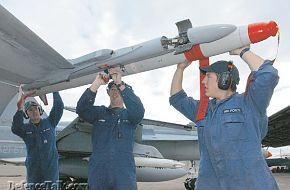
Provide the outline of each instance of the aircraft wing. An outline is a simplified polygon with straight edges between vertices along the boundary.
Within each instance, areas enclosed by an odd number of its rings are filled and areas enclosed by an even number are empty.
[[[1,20],[0,25],[0,58],[1,56],[0,65],[0,93],[1,97],[0,102],[0,114],[11,99],[16,93],[20,84],[28,84],[36,81],[40,82],[56,71],[58,72],[63,69],[72,69],[74,66],[70,63],[34,33],[0,5],[0,16]]]
[[[5,164],[10,164],[20,166],[20,165],[24,165],[25,163],[25,161],[26,157],[20,157],[16,158],[6,158],[0,159],[0,163]]]
[[[266,159],[267,164],[269,167],[274,166],[283,166],[287,165],[287,167],[290,163],[290,159],[286,157],[287,158],[272,158]]]
[[[106,71],[107,68],[116,67],[121,72],[123,76],[129,75],[169,66],[184,62],[189,62],[202,59],[229,51],[246,45],[264,40],[271,36],[275,36],[278,30],[278,26],[275,22],[263,23],[259,23],[263,29],[262,31],[259,27],[252,28],[253,24],[239,27],[233,25],[225,24],[211,25],[192,28],[192,25],[189,19],[181,21],[176,23],[178,29],[179,35],[173,38],[169,38],[163,36],[128,47],[115,50],[107,49],[102,49],[72,60],[67,60],[54,50],[34,33],[4,8],[0,4],[0,15],[1,19],[0,26],[0,67],[1,99],[5,96],[5,100],[1,100],[0,109],[0,115],[4,108],[6,100],[10,98],[15,94],[19,85],[24,84],[23,91],[36,90],[36,95],[42,96],[48,93],[76,87],[88,84],[92,82],[97,72]],[[250,35],[248,32],[248,27],[260,35]],[[14,93],[7,96],[8,92]]]
[[[262,145],[268,147],[278,147],[290,145],[290,106],[288,106],[269,117],[269,124],[268,132],[266,136],[262,141]]]

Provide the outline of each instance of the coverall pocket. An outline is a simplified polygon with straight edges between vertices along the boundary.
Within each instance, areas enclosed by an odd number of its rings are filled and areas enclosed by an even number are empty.
[[[224,122],[223,124],[226,136],[226,139],[230,141],[242,140],[246,138],[245,131],[245,127],[244,125],[245,121],[243,115],[237,114],[230,114],[232,115],[227,115],[223,117]]]
[[[121,125],[119,128],[119,132],[124,135],[122,136],[124,137],[120,137],[123,138],[124,140],[128,140],[131,141],[133,137],[133,127],[128,120],[122,120]]]
[[[46,128],[42,130],[43,138],[43,143],[49,145],[47,144],[51,144],[49,142],[54,140],[53,136],[55,132],[55,131],[50,128]]]
[[[31,131],[27,132],[26,133],[26,137],[25,142],[28,147],[31,147],[35,145],[35,137],[34,132],[29,132]]]
[[[96,122],[94,127],[92,131],[93,141],[93,143],[97,149],[97,150],[101,151],[107,148],[107,147],[110,142],[110,136],[112,135],[111,131],[112,129],[111,124],[103,120],[99,120],[101,121]]]

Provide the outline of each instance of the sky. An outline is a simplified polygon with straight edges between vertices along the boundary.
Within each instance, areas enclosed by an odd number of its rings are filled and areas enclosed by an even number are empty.
[[[246,0],[239,0],[233,1],[227,0],[213,1],[205,0],[201,1],[179,0],[135,0],[108,0],[104,1],[94,0],[52,0],[48,1],[40,0],[0,0],[1,5],[3,6],[65,58],[72,59],[100,49],[117,49],[130,46],[162,36],[175,37],[178,33],[175,23],[181,20],[190,19],[194,27],[215,24],[231,24],[239,26],[260,22],[276,21],[280,29],[280,39],[279,48],[277,36],[251,46],[251,50],[265,59],[272,59],[277,56],[275,67],[279,70],[280,80],[276,88],[271,102],[267,111],[269,116],[290,104],[290,86],[289,79],[290,61],[289,50],[290,38],[286,35],[290,34],[289,17],[290,19],[289,2],[285,0],[258,0],[254,1]],[[135,92],[141,99],[145,108],[145,118],[184,124],[190,123],[187,119],[169,105],[169,93],[171,80],[177,65],[124,77],[124,81],[132,86]],[[198,61],[192,63],[185,72],[183,86],[184,90],[192,97],[199,98]],[[237,56],[231,56],[226,53],[210,58],[211,62],[222,59],[227,60],[233,60],[240,72],[241,79],[238,89],[240,93],[244,91],[247,77],[250,71],[245,63]],[[75,106],[80,96],[88,86],[61,91],[60,93],[66,106]],[[109,100],[104,86],[98,92],[95,105],[109,105]],[[65,111],[62,121],[67,121],[76,118],[75,114]],[[46,106],[44,110],[49,111],[52,106]],[[49,102],[52,102],[52,96],[48,95]]]

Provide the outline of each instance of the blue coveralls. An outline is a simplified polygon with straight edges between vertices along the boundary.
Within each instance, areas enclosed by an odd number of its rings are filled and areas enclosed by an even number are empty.
[[[134,133],[138,123],[143,119],[144,113],[143,105],[139,98],[134,94],[132,89],[126,87],[121,93],[126,108],[113,108],[111,109],[104,106],[93,106],[95,99],[96,93],[94,93],[89,89],[86,90],[78,102],[76,110],[80,117],[93,125],[92,132],[92,153],[90,157],[88,177],[89,189],[94,190],[137,190],[136,179],[136,171],[133,153]]]
[[[200,161],[199,172],[196,184],[196,190],[274,190],[279,189],[269,169],[261,152],[261,141],[266,136],[268,128],[268,119],[266,115],[266,109],[268,106],[274,89],[277,84],[279,79],[277,70],[272,66],[272,62],[267,60],[260,67],[258,71],[252,72],[253,79],[247,94],[240,94],[236,93],[226,99],[219,102],[215,99],[210,100],[207,110],[206,116],[203,120],[196,122],[195,120],[198,108],[199,101],[187,96],[183,90],[170,97],[170,102],[175,108],[189,119],[197,124],[200,154]]]
[[[27,157],[25,163],[27,170],[27,182],[30,189],[38,189],[41,184],[42,189],[57,189],[57,181],[59,177],[58,166],[58,154],[56,146],[55,129],[62,115],[64,106],[61,98],[58,92],[53,92],[53,106],[50,113],[48,117],[40,120],[39,126],[36,126],[30,121],[24,124],[23,119],[23,111],[17,111],[13,119],[12,132],[17,135],[23,139],[26,145],[27,151]],[[49,181],[49,183],[45,183],[45,181]]]

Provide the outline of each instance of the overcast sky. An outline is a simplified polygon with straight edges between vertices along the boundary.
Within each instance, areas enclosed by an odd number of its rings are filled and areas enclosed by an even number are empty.
[[[237,26],[260,22],[276,21],[280,27],[281,39],[275,67],[279,70],[280,80],[268,109],[269,116],[290,104],[290,99],[286,96],[290,95],[289,71],[290,67],[289,60],[290,29],[289,20],[289,2],[285,0],[258,0],[254,1],[246,0],[226,1],[228,0],[213,1],[205,0],[201,1],[185,0],[108,0],[104,1],[92,0],[51,0],[47,1],[41,0],[0,0],[2,5],[64,57],[68,59],[76,58],[85,54],[101,49],[117,49],[133,45],[162,36],[173,37],[178,34],[175,22],[189,18],[194,26],[201,26],[213,24],[233,24]],[[145,117],[158,120],[186,124],[190,121],[172,108],[168,103],[170,84],[176,65],[169,67],[126,77],[123,80],[132,86],[136,94],[141,98],[146,110]],[[186,71],[183,85],[186,92],[191,96],[199,99],[198,62],[194,62]],[[274,59],[277,49],[277,38],[272,38],[251,46],[252,50],[266,59]],[[237,91],[243,92],[249,71],[245,63],[236,56],[230,56],[226,53],[212,58],[211,61],[222,59],[233,60],[239,69],[241,81]],[[60,92],[65,104],[69,106],[74,106],[87,86],[77,88]],[[109,100],[103,87],[97,96],[96,104],[109,105]],[[77,116],[66,111],[62,120],[71,120]],[[51,95],[48,99],[51,103]],[[49,111],[49,105],[45,110]]]

